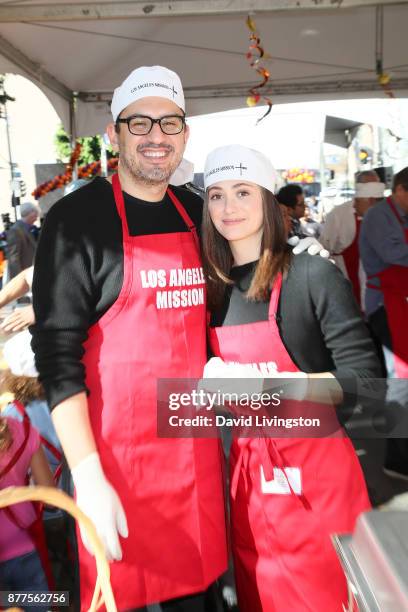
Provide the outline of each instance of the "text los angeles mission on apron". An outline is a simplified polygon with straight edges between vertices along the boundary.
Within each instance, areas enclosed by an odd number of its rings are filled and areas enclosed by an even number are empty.
[[[118,175],[114,175],[112,182],[117,210],[122,222],[124,259],[124,276],[122,289],[116,302],[90,330],[85,346],[86,383],[90,392],[88,400],[91,424],[105,474],[121,499],[128,520],[129,537],[121,540],[123,561],[111,563],[111,578],[118,609],[124,610],[205,590],[227,567],[224,504],[219,440],[215,439],[161,439],[157,437],[156,386],[158,378],[200,378],[206,361],[205,288],[203,282],[196,286],[195,294],[179,291],[169,308],[170,291],[149,284],[149,271],[159,271],[168,284],[171,274],[201,268],[198,240],[194,226],[181,204],[169,189],[168,194],[190,231],[146,236],[129,236],[123,196]],[[81,607],[84,611],[89,608],[96,578],[95,563],[79,539]]]

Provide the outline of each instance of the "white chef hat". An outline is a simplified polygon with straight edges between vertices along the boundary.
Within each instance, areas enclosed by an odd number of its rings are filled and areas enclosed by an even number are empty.
[[[31,348],[31,334],[27,329],[14,336],[6,342],[3,348],[3,355],[8,367],[15,376],[24,376],[36,378],[38,375],[35,365],[34,354]]]
[[[356,187],[355,198],[380,198],[384,197],[385,184],[381,182],[375,181],[369,181],[371,182],[360,183],[356,183]]]
[[[267,157],[258,151],[252,149],[241,145],[230,145],[216,148],[208,154],[205,164],[204,175],[204,185],[205,189],[218,182],[228,180],[239,180],[252,182],[268,190],[273,193],[275,186],[275,178],[276,174],[273,166]]]
[[[114,122],[115,122],[121,111],[134,101],[147,97],[161,97],[172,101],[184,111],[185,109],[185,103],[183,90],[180,78],[176,73],[162,66],[144,66],[134,70],[114,92],[111,105],[111,110]]]
[[[171,185],[178,186],[183,185],[187,183],[191,183],[194,178],[194,164],[188,160],[184,158],[182,158],[181,162],[170,178],[169,183]]]

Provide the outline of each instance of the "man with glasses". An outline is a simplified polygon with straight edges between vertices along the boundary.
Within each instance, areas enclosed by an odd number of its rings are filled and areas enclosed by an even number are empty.
[[[189,134],[185,119],[183,89],[178,75],[165,68],[157,66],[135,69],[114,93],[111,107],[113,120],[107,129],[113,148],[119,152],[118,174],[108,179],[100,178],[58,201],[47,215],[38,249],[33,286],[36,323],[32,330],[37,366],[52,410],[53,419],[72,472],[78,505],[93,521],[111,560],[111,577],[118,610],[215,611],[216,605],[206,590],[227,568],[221,467],[218,440],[185,438],[165,439],[157,436],[157,378],[200,378],[206,361],[205,296],[196,228],[200,223],[203,205],[199,197],[180,188],[168,187],[170,177],[180,164]],[[83,535],[79,540],[81,608],[89,609],[96,576],[88,539]]]
[[[280,189],[276,196],[279,203],[287,207],[292,220],[292,225],[291,236],[296,236],[301,239],[306,237],[306,233],[303,231],[300,219],[304,218],[306,208],[304,195],[302,187],[297,184],[288,184]]]

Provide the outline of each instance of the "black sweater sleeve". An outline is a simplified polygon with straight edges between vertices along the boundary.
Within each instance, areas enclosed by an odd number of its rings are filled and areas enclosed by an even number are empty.
[[[374,393],[376,389],[376,382],[371,379],[381,378],[381,368],[374,346],[353,295],[350,283],[334,264],[320,257],[302,256],[294,257],[291,271],[282,292],[281,307],[283,328],[281,332],[284,343],[289,347],[293,359],[300,369],[309,373],[316,372],[331,371],[341,385],[344,395],[344,405],[353,405],[360,395],[366,382]],[[283,310],[287,310],[287,316],[283,317]],[[282,299],[286,300],[282,309]]]
[[[95,303],[95,288],[91,273],[91,263],[82,234],[78,229],[79,223],[83,226],[86,222],[73,202],[61,200],[48,213],[43,226],[34,264],[33,291],[33,301],[36,323],[31,329],[33,337],[32,346],[35,353],[39,378],[45,389],[50,406],[53,407],[68,397],[85,390],[85,374],[81,359],[83,355],[83,348]]]

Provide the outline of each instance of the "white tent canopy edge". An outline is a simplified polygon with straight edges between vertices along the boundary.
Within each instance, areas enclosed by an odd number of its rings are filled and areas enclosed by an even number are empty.
[[[176,0],[172,2],[110,2],[102,3],[64,2],[11,4],[0,6],[0,72],[13,72],[28,77],[41,88],[53,104],[67,130],[72,131],[72,99],[76,96],[76,136],[103,132],[110,119],[109,105],[113,89],[134,65],[133,57],[146,56],[145,46],[153,63],[163,63],[179,71],[185,85],[188,114],[193,115],[243,107],[250,88],[255,84],[253,71],[245,63],[246,34],[242,32],[243,15],[249,12],[260,16],[259,26],[264,36],[266,50],[272,47],[273,80],[261,92],[272,97],[274,104],[283,102],[375,97],[384,95],[376,79],[374,50],[382,62],[383,9],[387,17],[385,36],[386,50],[397,70],[392,76],[392,91],[399,96],[408,94],[408,72],[398,45],[402,42],[395,29],[395,23],[404,23],[408,1],[344,0],[340,3],[331,0],[261,0]],[[93,79],[93,72],[75,79],[76,41],[81,34],[90,36],[110,37],[106,56],[100,56],[102,66],[108,64],[108,51],[114,56],[114,44],[118,44],[117,55],[121,60],[116,71],[111,70],[107,79]],[[199,50],[217,53],[217,49],[194,46],[197,31],[192,31],[190,37],[191,55],[176,47],[189,47],[180,36],[200,25],[216,37],[219,54],[209,66],[216,76],[211,80],[203,71],[193,52]],[[305,56],[297,66],[296,58],[275,58],[282,50],[276,42],[276,29],[281,29],[281,23],[292,28],[283,34],[284,52],[289,55],[288,48],[298,45],[297,54],[302,58],[302,50],[307,50],[316,33],[309,27],[300,32],[298,42],[293,35],[301,22],[307,27],[312,23],[327,39],[322,36],[309,58]],[[330,23],[330,28],[338,27],[345,33],[344,47],[355,44],[355,31],[351,27],[366,23],[363,46],[341,62],[347,50],[339,54],[335,63],[330,54],[336,44],[330,33],[323,29]],[[44,27],[54,28],[59,41],[74,41],[66,72],[56,49],[53,54],[54,32]],[[123,42],[115,43],[117,38],[136,41],[128,46],[131,56],[123,61]],[[305,69],[311,66],[310,76],[292,77],[294,67]],[[147,35],[143,39],[127,36],[136,27]],[[154,43],[168,46],[164,54],[153,53]],[[167,37],[168,43],[155,40],[155,34],[163,32],[172,34]],[[357,57],[360,67],[353,64],[348,72],[344,72],[350,62],[349,57]],[[328,62],[317,63],[321,41],[325,44],[319,54]],[[239,27],[240,40],[237,46],[235,30]],[[86,21],[88,30],[77,29]],[[343,68],[343,75],[336,75],[336,69]],[[107,81],[108,87],[97,87],[103,81]],[[225,40],[219,38],[219,32],[225,33]],[[179,69],[180,57],[184,62]],[[288,43],[289,33],[293,39]]]

